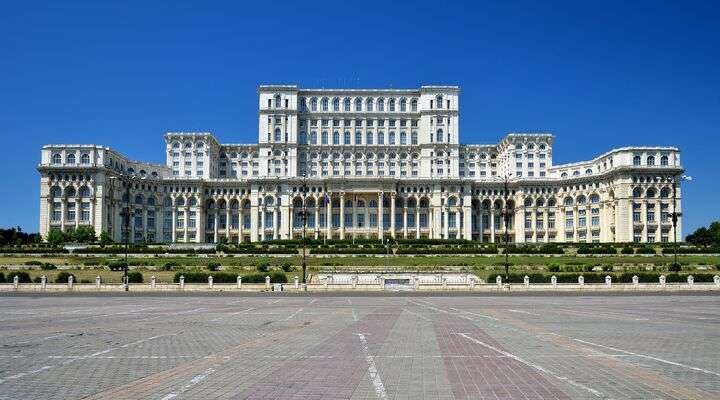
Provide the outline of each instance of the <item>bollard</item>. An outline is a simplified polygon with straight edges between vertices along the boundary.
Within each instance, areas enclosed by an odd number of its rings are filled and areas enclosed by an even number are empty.
[[[213,282],[213,276],[211,275],[209,276],[208,277],[208,286],[211,290],[212,289],[214,285]]]
[[[47,285],[47,277],[44,275],[42,275],[41,278],[41,289],[45,290]]]
[[[300,277],[296,276],[294,278],[294,287],[295,289],[299,289],[299,278]]]
[[[496,275],[496,283],[498,287],[501,287],[502,285],[502,278],[499,274],[497,277]]]
[[[15,275],[13,279],[13,283],[14,289],[18,289],[19,283],[19,276],[17,275]]]
[[[266,276],[265,280],[265,284],[266,290],[269,290],[270,288],[270,277],[268,276]]]
[[[714,281],[715,286],[716,286],[720,287],[720,275],[715,275],[713,279]]]
[[[687,282],[689,286],[693,286],[694,284],[694,277],[692,275],[688,275],[687,278]]]
[[[447,279],[448,278],[444,277],[442,279],[442,286],[444,289],[447,288]]]
[[[419,289],[420,281],[419,277],[414,275],[413,280],[414,289]]]
[[[475,287],[475,279],[474,277],[470,277],[469,280],[469,284],[471,289],[474,289]]]
[[[240,289],[242,288],[242,278],[239,274],[237,277],[237,288]]]
[[[385,283],[384,281],[384,277],[383,277],[379,275],[377,277],[380,285],[380,289],[384,290]]]
[[[71,276],[68,276],[68,289],[72,289],[73,287],[74,279],[73,275],[69,275]]]
[[[180,289],[184,289],[185,285],[185,279],[184,275],[181,275],[179,279],[179,281]]]
[[[584,286],[585,282],[584,281],[584,276],[580,275],[578,278],[578,283],[580,286]]]
[[[639,279],[637,275],[634,275],[632,278],[632,282],[635,287],[639,286]]]
[[[659,278],[659,284],[661,287],[665,287],[666,285],[666,277],[665,275],[661,275]]]
[[[351,280],[352,288],[355,289],[357,288],[358,281],[359,279],[357,275],[355,275],[351,277]]]
[[[95,281],[95,285],[97,289],[100,289],[101,285],[101,278],[100,276],[96,276]]]
[[[607,287],[611,287],[612,285],[612,280],[611,276],[607,275],[606,274],[605,281],[605,286]]]
[[[527,289],[528,286],[529,288],[530,280],[529,276],[525,275],[523,281],[524,285]]]
[[[156,278],[157,277],[153,276],[151,278],[151,288],[154,289],[155,289],[156,285]]]

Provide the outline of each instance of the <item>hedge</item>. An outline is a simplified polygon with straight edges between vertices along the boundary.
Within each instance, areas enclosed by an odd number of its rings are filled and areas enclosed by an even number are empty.
[[[175,283],[179,283],[180,276],[185,276],[185,283],[207,283],[209,275],[213,275],[213,283],[236,283],[238,274],[223,272],[216,272],[212,273],[189,271],[182,271],[175,274],[173,280]],[[287,283],[287,277],[284,272],[278,271],[273,271],[266,273],[254,273],[242,276],[242,281],[245,283],[265,283],[265,276],[270,276],[271,282],[274,283]]]
[[[610,254],[614,255],[618,253],[615,247],[605,245],[593,246],[584,245],[580,245],[577,250],[577,254]]]
[[[78,278],[73,274],[63,271],[59,273],[58,274],[55,279],[55,283],[68,283],[69,276],[73,276],[73,282],[75,283],[79,283]]]
[[[386,254],[387,250],[383,248],[319,248],[317,249],[312,249],[311,252],[313,254]],[[392,254],[392,251],[389,253]]]
[[[540,246],[515,246],[511,245],[506,247],[504,247],[504,251],[510,254],[564,254],[563,249],[556,245],[552,244],[547,244]]]

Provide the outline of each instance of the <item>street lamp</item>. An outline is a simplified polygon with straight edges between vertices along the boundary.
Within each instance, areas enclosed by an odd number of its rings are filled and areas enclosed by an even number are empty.
[[[307,290],[306,281],[306,238],[307,216],[306,198],[307,196],[307,178],[306,173],[303,173],[303,181],[301,189],[302,191],[302,197],[303,205],[301,213],[303,231],[302,234],[302,281],[304,290]]]
[[[683,181],[692,181],[693,178],[691,176],[683,175],[673,179],[673,210],[670,214],[671,219],[673,228],[674,254],[674,261],[672,266],[674,271],[679,272],[680,270],[680,266],[678,262],[678,254],[677,231],[677,226],[678,218],[683,214],[677,211],[677,190],[678,180]]]
[[[123,238],[125,246],[125,261],[123,269],[123,286],[125,291],[129,291],[128,264],[129,243],[130,229],[129,225],[130,223],[130,219],[133,213],[130,209],[130,180],[123,181],[125,185],[125,207],[119,212],[122,219],[122,226]],[[113,197],[110,199],[114,198],[114,190],[117,177],[109,177],[113,193]]]
[[[508,204],[509,199],[508,197],[509,176],[506,174],[504,178],[504,206],[501,215],[503,217],[504,225],[504,237],[505,247],[504,251],[505,259],[505,282],[509,285],[509,256],[508,251],[509,237],[508,228],[510,220],[512,213]]]

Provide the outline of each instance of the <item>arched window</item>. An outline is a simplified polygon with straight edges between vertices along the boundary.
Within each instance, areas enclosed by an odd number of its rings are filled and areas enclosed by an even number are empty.
[[[565,178],[569,175],[565,172],[561,173],[561,178]]]
[[[355,134],[355,144],[358,145],[362,144],[362,135],[360,131],[356,131]]]
[[[327,98],[323,98],[321,102],[322,111],[328,111],[328,108],[329,102]]]
[[[188,206],[192,206],[193,207],[197,205],[197,201],[195,197],[190,197],[188,200]]]
[[[264,204],[267,206],[272,206],[274,203],[274,198],[271,196],[266,196],[264,200]]]
[[[276,142],[280,142],[282,139],[281,131],[280,128],[275,128],[274,135],[274,141]]]
[[[355,111],[358,112],[362,111],[362,99],[360,98],[356,98],[355,101]]]
[[[388,111],[391,112],[395,112],[395,99],[390,99],[388,105]]]
[[[275,102],[275,108],[280,108],[281,106],[281,97],[278,93],[274,98]]]
[[[311,111],[317,111],[317,106],[318,106],[316,98],[312,98],[311,101]]]
[[[137,204],[143,204],[144,202],[143,196],[141,195],[136,195],[134,199],[134,203]]]
[[[55,186],[50,189],[50,197],[53,198],[58,198],[62,196],[62,191],[59,187]]]
[[[334,98],[332,103],[333,105],[333,111],[336,111],[334,112],[340,111],[340,101],[338,98]]]
[[[443,142],[444,140],[443,131],[442,129],[438,129],[436,133],[436,142]]]
[[[65,196],[68,197],[73,197],[76,195],[76,191],[74,187],[72,186],[68,186],[65,190]]]
[[[600,202],[599,201],[600,199],[598,194],[592,194],[590,197],[590,201],[592,204],[596,204]]]
[[[66,163],[69,164],[75,164],[76,160],[76,157],[74,153],[68,153],[66,157]]]
[[[179,149],[181,146],[179,142],[175,141],[174,143],[173,141],[172,148],[175,149]]]
[[[91,197],[90,196],[90,189],[86,186],[82,186],[79,191],[79,196],[83,198]]]
[[[592,173],[592,169],[586,169],[585,173],[587,174],[585,175],[591,175]]]
[[[156,202],[154,197],[151,196],[147,198],[147,205],[151,206],[155,206],[155,204]]]
[[[366,137],[366,144],[371,145],[373,144],[373,133],[371,132],[367,132]]]
[[[567,206],[571,206],[573,205],[573,201],[572,197],[566,197],[564,200],[564,204],[567,208]]]
[[[333,145],[339,145],[340,138],[339,133],[338,131],[334,131],[333,134]]]
[[[62,158],[61,154],[57,153],[54,153],[52,157],[52,164],[61,164],[62,162]]]
[[[411,102],[411,110],[412,112],[416,112],[417,110],[417,99],[413,99]]]
[[[650,166],[654,166],[655,164],[655,157],[653,156],[648,156],[647,159],[647,165]]]
[[[304,112],[305,111],[307,111],[307,102],[305,98],[301,98],[300,101],[300,110]]]
[[[660,197],[663,198],[669,198],[670,196],[670,189],[666,187],[665,187],[661,189],[660,193]]]
[[[310,143],[314,145],[317,144],[317,132],[313,131],[310,136]]]
[[[649,198],[654,198],[656,195],[656,190],[653,188],[649,188],[646,193],[646,197]]]
[[[404,132],[400,132],[400,145],[406,145],[407,143],[407,136],[406,132],[402,131]]]
[[[351,143],[351,135],[349,131],[345,131],[347,132],[344,132],[344,139],[343,143],[346,145],[350,145]]]
[[[85,153],[84,152],[81,156],[81,164],[88,165],[86,164],[90,164],[90,158],[89,154]]]
[[[307,133],[303,131],[301,131],[299,135],[299,143],[302,144],[307,144]]]
[[[407,100],[403,98],[403,99],[400,100],[400,111],[402,112],[406,112],[407,110]]]
[[[391,145],[395,145],[395,133],[394,131],[390,131],[388,137],[388,144]]]
[[[662,157],[661,155],[660,164],[662,166],[668,166],[669,164],[668,156],[664,155]]]
[[[451,207],[455,207],[457,204],[457,199],[454,197],[450,197],[448,200],[448,206]]]
[[[633,189],[633,197],[636,198],[640,198],[642,195],[642,190],[638,187],[637,187]]]
[[[418,143],[418,136],[417,132],[413,131],[411,134],[411,144],[413,145],[417,145]]]
[[[384,103],[384,99],[383,98],[379,98],[377,102],[377,107],[378,111],[383,112],[385,111]]]
[[[347,112],[351,111],[351,101],[349,98],[345,98],[343,102],[344,104],[344,111]]]
[[[586,204],[586,197],[583,195],[581,195],[577,197],[577,204],[582,205]]]
[[[380,145],[384,145],[385,141],[384,140],[384,133],[385,132],[379,131],[377,137],[377,143]]]
[[[636,166],[640,166],[641,164],[641,157],[639,155],[635,155],[633,158],[633,165]]]
[[[166,207],[171,207],[172,205],[172,199],[169,197],[165,197],[163,201],[163,206]]]
[[[443,97],[442,95],[438,95],[437,97],[436,95],[436,104],[439,109],[443,108]]]
[[[323,131],[321,135],[323,145],[327,145],[328,143],[328,133],[327,131]]]
[[[366,101],[366,111],[371,112],[373,111],[373,104],[374,106],[373,100],[372,98],[368,98]]]

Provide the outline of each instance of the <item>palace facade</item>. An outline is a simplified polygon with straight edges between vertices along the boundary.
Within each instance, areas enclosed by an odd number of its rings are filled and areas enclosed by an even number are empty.
[[[306,89],[293,85],[262,85],[258,91],[258,144],[219,143],[210,132],[166,132],[165,165],[159,165],[131,160],[116,151],[100,145],[44,145],[40,154],[40,232],[44,236],[52,229],[68,230],[84,225],[93,226],[97,234],[108,232],[116,242],[214,243],[225,239],[236,243],[303,237],[303,214],[308,237],[334,239],[393,237],[398,238],[457,238],[483,242],[502,242],[506,230],[512,243],[575,242],[671,242],[675,234],[670,216],[681,207],[679,179],[683,171],[677,147],[629,147],[613,149],[591,160],[561,165],[553,165],[554,136],[547,133],[510,133],[497,144],[460,144],[458,86],[423,86],[418,89]],[[682,218],[676,226],[679,239]]]

